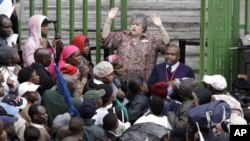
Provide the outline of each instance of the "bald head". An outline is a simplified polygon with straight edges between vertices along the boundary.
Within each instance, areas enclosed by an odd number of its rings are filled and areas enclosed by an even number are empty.
[[[39,48],[35,51],[34,56],[35,62],[38,63],[42,64],[44,67],[48,67],[51,62],[51,54],[49,50],[50,49],[44,48]]]

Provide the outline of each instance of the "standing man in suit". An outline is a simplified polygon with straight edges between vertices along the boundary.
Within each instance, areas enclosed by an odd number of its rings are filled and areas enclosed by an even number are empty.
[[[188,66],[180,62],[179,63],[180,55],[180,47],[174,44],[170,44],[170,45],[165,47],[165,51],[164,55],[165,61],[164,63],[157,64],[153,69],[149,78],[148,83],[149,88],[151,88],[153,84],[157,83],[155,82],[160,82],[162,81],[170,83],[170,85],[173,85],[175,79],[178,78],[180,79],[185,77],[189,77],[194,78],[194,74],[192,69]]]

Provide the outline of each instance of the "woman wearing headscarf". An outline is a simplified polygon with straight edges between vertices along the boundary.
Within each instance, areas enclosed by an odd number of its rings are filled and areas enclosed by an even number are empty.
[[[146,83],[152,70],[154,65],[156,64],[157,58],[157,54],[159,51],[163,53],[164,51],[164,46],[168,45],[170,40],[168,34],[164,28],[161,21],[160,17],[155,15],[151,16],[152,20],[154,24],[160,31],[160,35],[155,35],[151,33],[146,33],[147,27],[147,16],[141,13],[137,13],[132,16],[130,26],[130,30],[126,31],[110,32],[111,22],[116,17],[118,10],[117,6],[109,11],[108,17],[104,25],[102,35],[102,42],[105,47],[111,47],[117,49],[117,53],[121,58],[124,63],[125,68],[124,66],[123,77],[126,79],[133,75],[137,75],[142,76]]]
[[[78,82],[78,84],[77,85],[79,94],[82,94],[82,91],[85,84],[87,80],[85,71],[80,71],[78,68],[78,67],[81,63],[82,62],[79,48],[73,45],[69,45],[64,47],[61,53],[60,59],[58,65],[58,66],[60,70],[63,74],[68,74],[74,77]],[[80,78],[80,74],[81,75],[85,76],[82,78]],[[83,68],[82,70],[84,70]]]
[[[73,40],[72,44],[79,48],[81,55],[82,62],[81,63],[79,66],[80,71],[84,71],[80,69],[84,69],[85,64],[86,65],[85,69],[88,70],[88,80],[90,80],[93,76],[93,66],[94,66],[91,59],[91,53],[89,44],[89,40],[88,40],[87,36],[81,34],[77,35],[73,38]],[[81,75],[80,77],[82,78],[83,76]]]

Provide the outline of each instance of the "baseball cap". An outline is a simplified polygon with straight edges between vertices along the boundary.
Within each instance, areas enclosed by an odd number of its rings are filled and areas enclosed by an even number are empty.
[[[70,114],[66,112],[67,113],[57,115],[54,119],[53,122],[52,128],[57,129],[62,126],[66,125],[70,125],[69,124],[71,118]]]
[[[21,96],[27,92],[33,92],[37,91],[37,90],[40,85],[36,85],[31,82],[24,82],[20,84],[18,89],[18,93],[20,97]]]
[[[6,115],[0,115],[0,119],[3,121],[4,125],[8,125],[7,124],[16,122],[18,119],[18,118]]]
[[[10,95],[6,95],[3,99],[2,102],[6,103],[15,107],[18,109],[22,109],[26,107],[27,103],[27,100],[26,99],[21,97],[14,94],[8,94]]]
[[[86,92],[83,96],[83,99],[86,100],[94,100],[94,101],[98,99],[99,98],[100,98],[105,95],[105,90],[103,89],[99,89],[101,90],[90,90]]]
[[[8,115],[15,116],[19,111],[17,108],[6,103],[0,103],[0,106],[6,111],[6,115]]]
[[[81,117],[85,119],[91,119],[95,114],[96,109],[95,108],[94,102],[91,100],[84,100],[82,104],[80,106],[78,110]]]
[[[227,85],[226,79],[221,75],[204,75],[203,80],[204,83],[211,85],[214,89],[222,91],[222,90],[226,89]]]

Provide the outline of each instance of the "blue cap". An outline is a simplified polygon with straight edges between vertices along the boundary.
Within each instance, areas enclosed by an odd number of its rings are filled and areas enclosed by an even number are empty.
[[[6,115],[1,115],[0,118],[3,122],[4,124],[5,125],[16,122],[18,119],[18,118]]]
[[[0,106],[6,111],[6,115],[8,115],[15,116],[19,111],[17,108],[6,103],[0,103]]]
[[[91,100],[84,100],[80,106],[78,110],[81,117],[85,119],[91,119],[95,114],[96,108],[95,110],[94,102]]]

